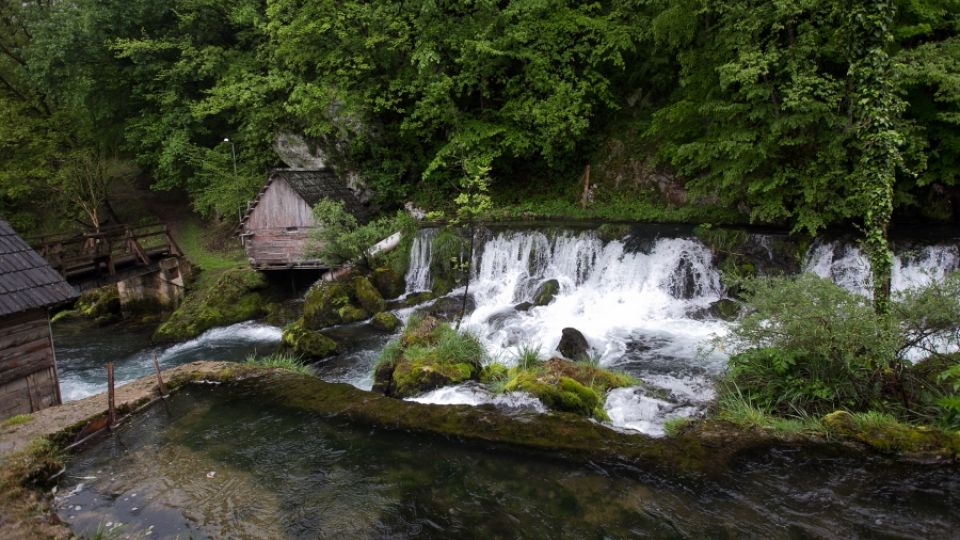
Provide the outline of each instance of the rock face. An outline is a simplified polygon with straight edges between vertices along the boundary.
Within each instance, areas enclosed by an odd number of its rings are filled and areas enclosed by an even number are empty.
[[[581,332],[577,329],[568,327],[563,329],[561,339],[557,349],[563,356],[569,359],[580,361],[585,361],[590,359],[589,352],[589,344]]]
[[[268,284],[262,274],[251,269],[226,270],[212,287],[187,296],[182,304],[155,332],[154,338],[160,340],[183,340],[195,337],[205,331],[216,326],[223,326],[259,317],[263,314],[265,299],[262,293]]]
[[[556,295],[559,291],[559,282],[555,279],[550,279],[541,284],[536,290],[532,303],[537,306],[544,306],[550,304],[554,300]]]

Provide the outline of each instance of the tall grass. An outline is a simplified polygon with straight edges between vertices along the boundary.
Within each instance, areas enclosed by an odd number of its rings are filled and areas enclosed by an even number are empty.
[[[526,344],[517,347],[514,357],[517,367],[523,370],[528,370],[542,365],[543,363],[540,357],[540,347]]]
[[[246,358],[245,364],[257,366],[270,369],[280,369],[305,375],[315,376],[317,371],[311,366],[306,364],[300,359],[296,357],[279,353],[263,356],[252,355]]]

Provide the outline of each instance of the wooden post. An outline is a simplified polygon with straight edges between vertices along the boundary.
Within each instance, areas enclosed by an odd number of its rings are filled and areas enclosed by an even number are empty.
[[[583,190],[580,203],[581,208],[585,208],[587,203],[588,193],[589,195],[590,177],[590,165],[586,164],[584,172],[584,179]]]
[[[159,392],[161,397],[166,396],[167,392],[166,392],[164,383],[162,378],[161,371],[156,353],[154,351],[153,356],[153,362],[156,372],[158,382],[158,386]]]
[[[116,422],[115,399],[114,374],[114,367],[112,362],[108,362],[107,365],[108,393],[108,427],[113,426]]]

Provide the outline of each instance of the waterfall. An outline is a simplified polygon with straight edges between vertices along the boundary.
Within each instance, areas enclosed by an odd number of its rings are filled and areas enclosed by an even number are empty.
[[[429,290],[431,286],[430,266],[432,261],[432,242],[436,234],[436,229],[419,229],[411,244],[409,267],[406,276],[406,293],[411,293]]]
[[[868,259],[856,243],[850,241],[817,239],[810,247],[804,258],[803,271],[810,272],[831,280],[848,290],[867,296],[872,296],[872,278]],[[954,244],[941,244],[937,245],[913,246],[894,245],[894,258],[892,270],[891,287],[894,292],[928,284],[932,281],[941,280],[945,274],[960,268],[960,249]]]
[[[726,332],[727,324],[716,320],[696,320],[690,316],[721,297],[720,278],[709,249],[693,237],[652,238],[641,250],[629,249],[623,241],[604,242],[591,231],[530,231],[497,231],[481,241],[474,256],[470,289],[477,306],[463,321],[463,327],[477,335],[491,355],[491,360],[512,366],[520,348],[538,348],[543,358],[555,355],[563,327],[575,327],[583,333],[600,365],[625,371],[645,380],[645,387],[627,388],[610,394],[606,407],[614,425],[660,435],[665,419],[698,411],[713,397],[711,380],[724,368],[725,355],[699,351],[712,336]],[[411,269],[408,274],[407,291],[417,290],[430,281],[426,248],[416,242],[411,251]],[[515,305],[532,299],[539,286],[551,278],[559,282],[559,291],[551,304],[516,310]],[[464,403],[479,400],[476,388],[467,386],[458,391],[436,392],[421,399],[436,403]]]
[[[477,335],[495,361],[512,366],[521,348],[538,348],[543,359],[555,354],[563,327],[575,327],[583,333],[600,365],[629,373],[644,382],[641,386],[610,391],[604,407],[614,427],[641,431],[653,435],[663,434],[663,423],[671,417],[695,415],[702,412],[714,395],[713,382],[726,366],[726,354],[710,347],[711,339],[728,332],[728,323],[702,316],[706,308],[723,295],[718,272],[709,249],[696,238],[686,235],[629,237],[624,241],[604,241],[591,231],[528,230],[487,233],[479,243],[471,265],[471,291],[477,307],[463,320],[463,327]],[[855,243],[818,240],[808,249],[802,269],[829,278],[851,291],[870,294],[869,263]],[[897,291],[929,282],[960,266],[960,252],[955,244],[926,246],[898,246],[893,269],[893,289]],[[407,277],[407,291],[425,290],[430,284],[430,243],[434,232],[423,231],[411,247],[411,267]],[[493,403],[497,399],[474,386],[466,385],[422,395],[417,400],[434,403]],[[550,304],[517,310],[517,304],[531,301],[540,285],[549,280],[557,280],[560,290]],[[776,262],[769,238],[755,234],[751,239],[760,256]]]

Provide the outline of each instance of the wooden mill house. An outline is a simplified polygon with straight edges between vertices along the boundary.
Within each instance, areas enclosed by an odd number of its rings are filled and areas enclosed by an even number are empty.
[[[313,206],[322,199],[326,198],[342,201],[348,211],[361,218],[368,214],[368,209],[350,189],[329,169],[306,170],[292,169],[279,169],[271,172],[265,185],[251,203],[241,221],[239,232],[251,265],[259,270],[304,269],[325,269],[329,266],[318,258],[315,252],[315,237],[318,225],[313,213]]]
[[[75,299],[79,294],[4,221],[0,219],[0,419],[22,413],[28,413],[61,403],[54,348],[48,310],[52,306]]]

